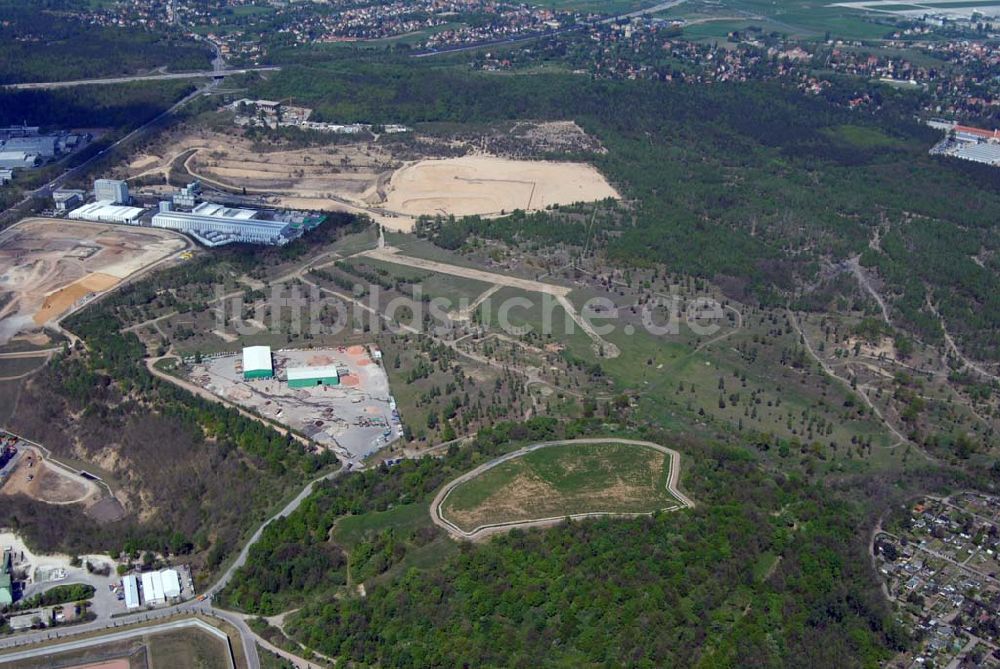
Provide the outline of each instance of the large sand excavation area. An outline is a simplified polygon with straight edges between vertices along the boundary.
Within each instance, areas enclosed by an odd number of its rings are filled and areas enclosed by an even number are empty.
[[[410,231],[420,215],[501,215],[517,209],[538,210],[553,205],[620,197],[616,191],[593,166],[584,163],[524,160],[485,155],[482,148],[466,147],[476,154],[459,157],[404,160],[399,148],[367,140],[307,148],[262,147],[242,137],[202,130],[171,138],[170,144],[132,162],[121,176],[134,180],[155,175],[166,176],[173,166],[176,181],[177,168],[211,188],[267,196],[273,204],[290,208],[365,213],[392,230]],[[404,150],[408,158],[423,157],[412,148]],[[426,155],[433,155],[434,149],[428,146]]]
[[[52,219],[27,219],[0,234],[0,346],[16,335],[36,331],[65,314],[81,303],[114,287],[124,279],[186,248],[188,243],[173,233],[161,230]]]
[[[382,207],[392,212],[409,216],[432,215],[497,215],[517,209],[528,210],[543,209],[551,205],[616,198],[618,194],[594,167],[580,163],[514,160],[488,156],[466,156],[441,160],[424,160],[406,166],[394,173],[387,187],[387,196]]]

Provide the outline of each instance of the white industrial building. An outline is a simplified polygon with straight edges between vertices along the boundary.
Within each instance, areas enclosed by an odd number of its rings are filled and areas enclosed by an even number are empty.
[[[139,576],[127,575],[122,577],[122,583],[126,607],[131,610],[140,607],[143,603],[152,605],[164,603],[181,596],[182,592],[179,572],[173,569],[166,569],[156,572],[146,572]],[[141,597],[139,587],[141,581]]]
[[[68,218],[75,220],[82,220],[95,222],[116,223],[121,223],[133,225],[138,225],[144,209],[136,207],[115,205],[105,201],[100,201],[84,205],[70,212]]]
[[[156,604],[165,602],[165,597],[159,572],[146,572],[141,575],[143,600],[148,604]]]
[[[138,608],[141,604],[137,579],[135,575],[127,575],[122,578],[122,582],[126,607],[132,609]]]
[[[108,202],[112,204],[128,204],[130,200],[128,188],[126,181],[107,179],[98,179],[94,183],[95,200],[99,202]]]
[[[81,205],[84,200],[85,192],[81,190],[65,189],[56,189],[52,193],[54,203],[56,211],[70,211]]]
[[[287,243],[291,236],[291,226],[289,222],[263,220],[256,218],[258,212],[250,209],[232,208],[213,203],[206,202],[200,204],[190,212],[176,211],[161,211],[153,216],[152,225],[191,234],[207,245],[214,246],[232,242],[241,242],[258,244],[279,245]]]
[[[269,346],[253,346],[244,348],[242,353],[243,367],[243,376],[245,380],[273,377],[273,370],[271,350]]]
[[[12,169],[21,168],[31,168],[36,167],[41,163],[41,159],[38,154],[21,151],[0,151],[0,168],[8,168]]]
[[[0,170],[0,185],[4,185],[13,181],[14,175],[13,169],[5,168]]]
[[[15,137],[0,142],[3,151],[20,151],[31,154],[36,154],[43,158],[49,159],[52,158],[60,152],[60,146],[59,137],[54,135],[37,135],[39,136]]]
[[[159,572],[161,583],[161,589],[164,597],[168,599],[179,598],[181,595],[181,589],[179,573],[173,569],[166,569]]]

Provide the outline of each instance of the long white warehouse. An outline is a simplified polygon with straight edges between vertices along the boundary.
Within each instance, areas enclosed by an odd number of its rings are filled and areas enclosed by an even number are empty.
[[[141,605],[136,575],[127,575],[122,578],[126,608],[131,609],[137,608]]]
[[[281,245],[290,240],[290,223],[283,221],[269,221],[256,218],[258,212],[248,209],[231,208],[213,203],[206,202],[200,204],[190,212],[174,211],[161,211],[153,216],[152,223],[154,227],[167,228],[199,236],[213,242],[220,241],[213,238],[219,236],[226,237],[225,241],[233,241],[260,244]]]
[[[106,201],[99,201],[81,206],[68,214],[69,219],[109,223],[121,223],[137,225],[144,211],[142,208],[116,205]]]

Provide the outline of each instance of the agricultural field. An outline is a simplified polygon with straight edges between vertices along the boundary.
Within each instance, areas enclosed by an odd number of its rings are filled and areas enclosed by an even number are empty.
[[[557,521],[568,516],[619,514],[639,514],[679,507],[681,502],[667,489],[671,465],[669,454],[645,446],[615,443],[550,445],[506,460],[465,480],[451,490],[440,503],[439,511],[441,518],[456,525],[465,532],[474,533],[491,526],[508,525],[545,520]]]

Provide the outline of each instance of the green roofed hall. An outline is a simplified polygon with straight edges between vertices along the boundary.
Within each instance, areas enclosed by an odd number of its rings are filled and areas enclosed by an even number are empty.
[[[289,368],[287,372],[288,387],[299,388],[321,385],[339,385],[339,374],[336,366],[331,365],[327,366],[303,367]]]
[[[243,349],[243,376],[245,380],[268,378],[273,378],[273,370],[270,346],[252,346]]]

